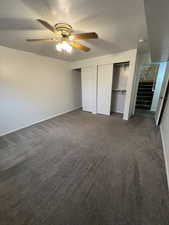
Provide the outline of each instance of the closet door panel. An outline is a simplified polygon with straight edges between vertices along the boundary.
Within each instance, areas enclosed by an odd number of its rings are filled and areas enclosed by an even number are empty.
[[[98,82],[97,99],[97,113],[101,114],[110,115],[111,107],[111,99],[112,89],[113,71],[113,64],[107,65],[99,65],[98,68]]]
[[[90,66],[92,67],[88,67],[82,68],[82,74],[81,78],[82,84],[82,107],[84,111],[86,111],[96,113],[96,94],[97,76],[97,67],[95,66]]]

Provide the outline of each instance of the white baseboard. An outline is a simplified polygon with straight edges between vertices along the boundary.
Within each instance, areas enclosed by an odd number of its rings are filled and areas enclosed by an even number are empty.
[[[0,136],[1,137],[14,132],[25,128],[29,127],[38,123],[43,122],[47,120],[51,119],[60,115],[67,114],[65,113],[71,112],[75,110],[79,109],[83,106],[77,106],[79,107],[74,107],[70,109],[60,113],[55,114],[51,116],[47,117],[43,119],[30,124],[29,125],[17,128],[4,133],[1,133]]]
[[[168,191],[169,189],[169,162],[167,157],[167,153],[165,152],[167,152],[167,148],[165,142],[162,129],[160,125],[160,130],[162,143],[164,155],[165,165],[167,178],[168,186]]]

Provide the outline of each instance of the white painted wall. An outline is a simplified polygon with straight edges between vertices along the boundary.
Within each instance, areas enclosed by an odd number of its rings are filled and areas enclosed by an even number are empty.
[[[133,49],[131,50],[114,54],[110,55],[106,55],[104,56],[87,59],[74,62],[71,65],[72,69],[78,68],[82,68],[90,66],[95,66],[100,65],[117,63],[121,62],[125,62],[130,61],[129,72],[129,74],[126,91],[126,97],[124,111],[123,119],[128,120],[132,114],[133,104],[133,99],[134,101],[133,94],[133,87],[134,83],[135,69],[136,61],[137,49]]]
[[[116,54],[99,57],[75,62],[71,64],[67,62],[37,55],[22,51],[11,49],[1,46],[0,47],[0,135],[2,135],[52,117],[54,116],[81,106],[81,98],[80,77],[76,72],[72,72],[72,69],[88,66],[94,66],[121,62],[130,61],[130,67],[129,72],[130,74],[128,83],[125,107],[124,119],[128,119],[131,114],[130,104],[131,100],[133,80],[135,68],[136,49]]]
[[[153,98],[151,107],[151,111],[154,111],[154,113],[157,109],[159,99],[162,85],[165,74],[167,63],[168,62],[164,62],[160,63],[160,64],[157,76],[156,84]]]
[[[75,108],[81,106],[80,76],[72,71],[69,63],[63,61],[37,55],[0,46],[0,135],[25,127],[37,122],[54,116],[63,112],[70,111]]]
[[[161,123],[160,127],[162,140],[164,153],[166,167],[168,182],[168,188],[169,186],[169,95],[168,98],[165,108]]]

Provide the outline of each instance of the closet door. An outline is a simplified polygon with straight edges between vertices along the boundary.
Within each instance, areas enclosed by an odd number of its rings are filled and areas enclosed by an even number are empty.
[[[98,82],[97,99],[97,113],[108,115],[110,115],[111,107],[111,99],[112,89],[113,71],[113,64],[108,64],[106,65],[99,65],[98,68]]]
[[[82,69],[81,79],[82,83],[82,107],[84,111],[93,112],[91,113],[96,113],[96,95],[97,77],[97,66],[92,66],[83,68]]]

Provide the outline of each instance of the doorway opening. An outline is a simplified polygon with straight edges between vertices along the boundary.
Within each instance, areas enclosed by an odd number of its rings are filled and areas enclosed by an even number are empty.
[[[167,62],[162,62],[164,63],[154,63],[146,65],[141,66],[139,77],[138,87],[137,92],[135,110],[135,114],[147,117],[154,117],[155,113],[157,109],[158,102],[160,97],[160,93],[163,81],[165,74]]]
[[[113,66],[113,75],[112,88],[111,105],[111,114],[116,113],[117,113],[122,116],[123,116],[125,104],[126,95],[128,78],[129,74],[129,62],[123,62],[119,63],[115,63]]]
[[[77,108],[81,108],[82,106],[82,89],[81,82],[82,84],[81,79],[82,79],[81,76],[81,68],[76,68],[78,69],[73,69],[72,72],[72,81],[75,85],[73,86],[76,87],[73,91],[75,102],[77,102]]]

